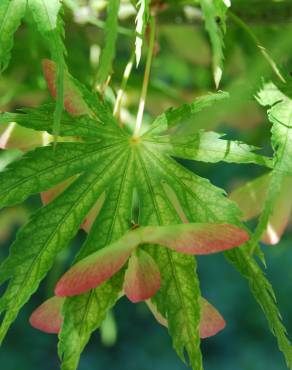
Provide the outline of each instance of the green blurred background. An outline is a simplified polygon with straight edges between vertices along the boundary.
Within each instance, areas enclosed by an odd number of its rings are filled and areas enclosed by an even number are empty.
[[[205,297],[218,308],[227,321],[226,329],[214,337],[204,340],[202,346],[206,370],[285,370],[286,366],[259,308],[251,295],[246,283],[220,254],[198,258],[202,292]],[[192,17],[192,10],[187,6],[183,12],[176,2],[169,1],[169,6],[163,9],[158,18],[157,53],[154,59],[147,103],[145,123],[150,123],[152,118],[169,107],[192,101],[197,96],[214,90],[211,68],[211,53],[208,38],[201,19]],[[226,34],[225,65],[221,89],[232,93],[232,103],[209,111],[191,122],[196,127],[210,128],[227,133],[228,138],[239,139],[260,147],[265,154],[270,154],[269,135],[270,126],[262,108],[258,106],[253,97],[262,81],[275,78],[275,74],[261,54],[249,35],[235,22],[229,20]],[[105,322],[101,331],[94,334],[81,359],[80,370],[94,369],[145,370],[178,370],[186,368],[172,349],[171,341],[165,329],[156,322],[144,304],[133,305],[123,297]],[[53,269],[38,291],[22,311],[9,333],[0,353],[0,365],[2,370],[58,370],[57,336],[44,334],[30,327],[28,319],[32,311],[51,294],[56,280],[69,264],[85,237],[84,232],[80,231],[70,248],[59,256]],[[50,99],[42,73],[40,59],[50,56],[39,36],[30,25],[31,15],[27,14],[26,21],[17,32],[10,68],[0,77],[0,110],[14,111],[21,107],[35,106]],[[94,86],[100,48],[103,44],[104,34],[99,22],[104,18],[104,1],[77,1],[67,0],[65,12],[67,59],[71,73],[89,86]],[[292,23],[292,1],[247,1],[233,0],[234,12],[243,19],[287,75],[292,72]],[[263,246],[268,265],[267,274],[277,293],[278,303],[287,329],[292,334],[292,310],[291,305],[292,283],[292,233],[290,225],[281,242],[276,247]],[[207,164],[185,161],[184,165],[229,192],[246,181],[262,174],[264,170],[253,165]],[[120,24],[126,29],[119,35],[117,55],[114,65],[114,72],[107,96],[111,102],[120,84],[122,74],[133,47],[134,9],[130,1],[122,1]],[[0,259],[4,258],[18,228],[34,210],[41,206],[39,196],[34,196],[22,205],[0,211]],[[143,61],[138,69],[134,70],[129,82],[122,116],[130,125],[135,119],[143,75]],[[42,143],[42,137],[30,130],[20,129],[16,125],[6,145],[9,149],[17,148],[24,151]],[[4,164],[3,150],[0,154],[0,169]],[[0,127],[0,138],[6,128]]]

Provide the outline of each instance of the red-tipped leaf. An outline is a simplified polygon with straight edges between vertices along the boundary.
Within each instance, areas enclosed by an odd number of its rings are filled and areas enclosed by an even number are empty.
[[[185,254],[198,254],[198,255],[214,253],[230,249],[240,245],[248,241],[249,237],[246,231],[233,225],[227,224],[205,223],[189,223],[191,224],[186,224],[157,227],[145,227],[142,231],[143,242],[148,243],[160,244],[161,245]]]
[[[61,327],[63,322],[63,317],[61,312],[64,301],[64,298],[57,297],[53,297],[47,300],[32,313],[29,320],[31,325],[35,328],[47,333],[59,333]]]
[[[160,286],[160,274],[159,269],[157,265],[153,259],[149,254],[142,250],[138,250],[138,252],[132,254],[129,261],[128,268],[125,275],[124,290],[127,297],[134,303],[146,300],[154,295],[159,290]]]
[[[56,296],[71,296],[80,294],[98,286],[118,272],[127,261],[134,249],[136,248],[140,241],[136,233],[130,232],[116,242],[94,253],[83,259],[75,265],[67,272],[62,277],[57,284],[55,291]]]
[[[68,113],[74,115],[78,115],[91,114],[91,111],[88,106],[85,102],[80,91],[70,78],[67,73],[64,80],[64,106]],[[55,99],[57,94],[56,83],[56,64],[50,60],[46,59],[42,61],[43,72],[49,88],[51,94]]]

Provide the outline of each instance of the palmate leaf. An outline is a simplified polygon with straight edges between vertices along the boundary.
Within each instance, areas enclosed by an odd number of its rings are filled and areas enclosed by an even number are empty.
[[[21,21],[24,16],[26,10],[27,0],[2,0],[0,4],[0,21],[1,19],[0,28],[0,73],[4,71],[7,67],[9,63],[10,59],[10,53],[13,46],[13,38],[14,34],[19,26]]]
[[[271,174],[265,202],[264,210],[261,215],[255,232],[253,238],[253,243],[256,244],[261,238],[268,226],[269,221],[276,203],[280,198],[280,192],[282,191],[288,176],[292,174],[292,121],[292,101],[291,97],[283,92],[273,83],[267,83],[257,95],[257,99],[260,104],[271,108],[268,109],[268,117],[272,124],[272,136],[271,141],[274,152],[273,165],[273,170]]]
[[[180,118],[184,119],[210,104],[210,97],[200,99],[195,103],[171,111],[160,117],[161,126],[155,121],[151,129],[141,137],[134,138],[115,124],[115,119],[110,115],[108,107],[98,100],[94,103],[95,97],[77,83],[80,94],[94,115],[68,116],[64,113],[60,132],[67,136],[77,136],[81,142],[58,143],[54,151],[52,147],[45,147],[29,153],[17,162],[10,164],[5,172],[0,173],[1,186],[0,201],[3,206],[8,206],[24,200],[31,194],[52,188],[57,184],[76,176],[72,183],[50,203],[36,212],[19,233],[8,258],[2,265],[1,282],[9,280],[6,290],[0,301],[0,308],[4,315],[0,333],[2,339],[9,326],[51,267],[57,253],[67,246],[96,202],[102,198],[102,206],[74,263],[78,262],[101,249],[114,243],[130,230],[133,210],[138,208],[140,225],[145,227],[154,226],[164,226],[186,223],[226,223],[240,227],[240,210],[225,195],[223,191],[215,187],[206,180],[185,169],[172,158],[173,153],[165,150],[162,144],[165,128],[165,116],[178,127]],[[161,287],[152,300],[159,313],[167,318],[169,331],[175,349],[182,358],[187,355],[194,369],[202,369],[200,349],[200,307],[201,297],[198,278],[196,274],[196,261],[193,256],[151,244],[142,248],[152,257],[161,274]],[[59,351],[63,370],[73,370],[77,368],[80,356],[93,331],[100,326],[106,315],[119,298],[123,289],[125,267],[99,287],[78,296],[66,298],[63,307],[64,320],[59,337]],[[254,259],[248,255],[248,245],[227,253],[227,257],[249,281],[255,296],[262,307],[279,342],[279,346],[289,360],[291,352],[274,300],[272,289]],[[15,117],[19,124],[50,131],[52,127],[52,108],[43,107],[34,111],[28,111]],[[181,150],[180,144],[170,140],[174,152]],[[4,121],[9,119],[4,113]],[[152,238],[148,242],[159,241]],[[134,200],[137,192],[138,202]]]

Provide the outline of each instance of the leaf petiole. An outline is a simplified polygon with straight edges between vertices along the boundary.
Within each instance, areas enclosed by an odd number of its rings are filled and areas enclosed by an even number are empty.
[[[144,112],[145,104],[147,93],[149,81],[153,52],[155,40],[155,18],[152,16],[150,16],[149,23],[150,32],[149,41],[149,46],[148,50],[145,70],[143,83],[141,95],[138,109],[135,128],[133,136],[138,137],[141,129],[143,116]]]

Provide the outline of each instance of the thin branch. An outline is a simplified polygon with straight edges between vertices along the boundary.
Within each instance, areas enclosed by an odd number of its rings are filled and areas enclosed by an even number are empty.
[[[118,92],[114,108],[114,112],[113,113],[116,118],[119,119],[122,100],[124,95],[127,84],[129,78],[133,67],[135,56],[135,49],[133,49],[130,59],[127,64],[125,69],[124,72],[120,89],[119,88]]]
[[[269,54],[264,46],[261,45],[261,43],[257,37],[248,25],[241,19],[235,14],[229,10],[228,14],[231,20],[235,23],[247,33],[260,52],[264,58],[268,63],[279,79],[284,83],[286,82],[275,62]]]

